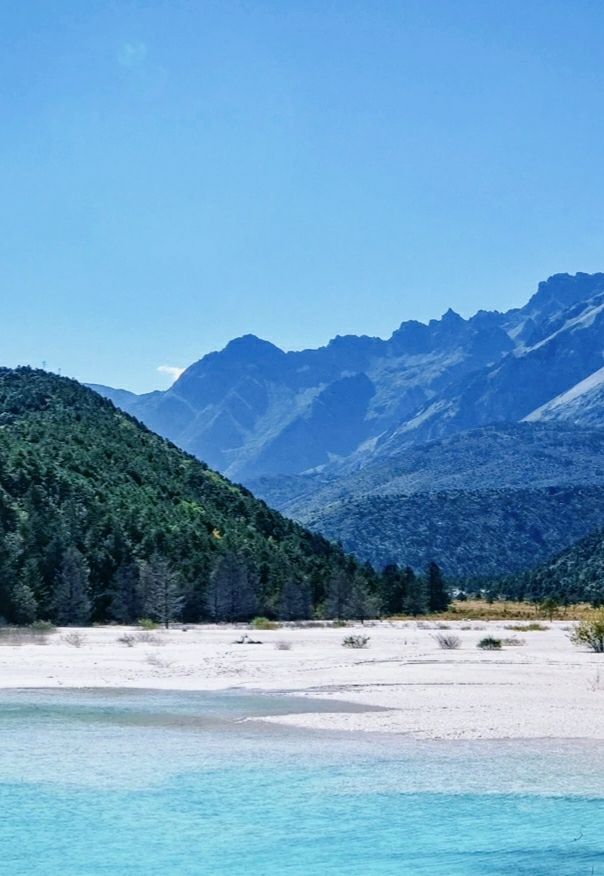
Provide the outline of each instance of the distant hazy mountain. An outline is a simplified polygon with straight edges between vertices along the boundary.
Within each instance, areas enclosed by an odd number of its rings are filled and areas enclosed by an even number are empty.
[[[324,348],[287,353],[272,344],[250,335],[231,341],[222,351],[209,354],[188,368],[169,390],[138,396],[121,390],[93,387],[153,429],[233,478],[246,482],[263,475],[290,475],[316,469],[327,471],[358,467],[380,456],[387,456],[413,445],[490,423],[563,417],[577,423],[599,424],[602,394],[593,389],[579,394],[585,404],[555,403],[603,367],[604,326],[604,273],[551,276],[524,307],[504,313],[481,311],[467,321],[450,310],[439,321],[403,323],[388,340],[361,336],[336,337]]]
[[[604,523],[604,430],[590,430],[557,423],[521,423],[478,428],[440,440],[410,447],[390,457],[378,457],[360,470],[301,475],[264,477],[250,483],[252,490],[276,508],[339,542],[362,558],[380,566],[390,562],[407,563],[419,568],[435,558],[448,574],[459,577],[490,577],[535,567]]]

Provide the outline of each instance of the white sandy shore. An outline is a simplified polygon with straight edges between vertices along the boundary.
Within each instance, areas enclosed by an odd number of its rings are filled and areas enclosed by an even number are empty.
[[[87,687],[216,690],[231,688],[279,691],[382,707],[384,711],[297,714],[275,717],[268,720],[316,728],[391,732],[421,738],[473,739],[478,738],[543,737],[604,739],[604,657],[575,647],[569,640],[569,623],[553,622],[546,631],[513,632],[500,623],[449,623],[450,630],[463,640],[459,651],[442,651],[434,639],[437,623],[386,622],[366,625],[363,631],[371,637],[367,650],[351,650],[341,647],[343,635],[361,630],[330,628],[287,628],[260,632],[225,627],[203,626],[154,632],[151,642],[137,641],[133,648],[117,641],[127,632],[137,636],[138,631],[115,627],[101,627],[79,630],[83,643],[76,648],[64,639],[74,630],[61,630],[48,637],[47,644],[3,645],[0,649],[0,688]],[[485,635],[522,638],[523,645],[489,653],[476,648],[477,641]],[[243,631],[262,641],[261,645],[233,644]],[[288,642],[290,651],[275,648],[277,642]]]

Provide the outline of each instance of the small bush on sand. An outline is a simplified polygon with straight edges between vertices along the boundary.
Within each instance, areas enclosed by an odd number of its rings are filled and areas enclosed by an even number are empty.
[[[127,646],[131,648],[135,645],[137,640],[136,636],[132,634],[126,633],[118,638],[118,642]]]
[[[279,625],[265,617],[255,617],[250,623],[251,627],[256,630],[271,630],[278,629]]]
[[[434,639],[440,648],[444,650],[454,650],[459,649],[461,645],[461,641],[460,637],[453,634],[444,634],[440,633],[433,636]]]
[[[545,631],[549,629],[549,627],[541,623],[537,622],[530,622],[532,623],[520,624],[515,624],[507,625],[505,629],[513,631],[523,632],[540,631]]]
[[[157,669],[168,669],[171,665],[171,661],[165,660],[154,654],[148,654],[145,659],[147,664]]]
[[[139,627],[143,630],[150,631],[157,629],[157,623],[151,619],[147,618],[140,618],[137,623]]]
[[[502,647],[502,640],[497,638],[491,637],[483,637],[477,644],[477,647],[483,650],[500,650]]]
[[[502,640],[502,644],[505,646],[517,647],[524,646],[527,640],[516,637],[512,637],[510,638],[506,638]]]
[[[137,642],[149,644],[158,645],[162,644],[161,640],[159,636],[147,630],[144,630],[135,636]]]
[[[54,633],[56,632],[56,628],[50,621],[44,620],[37,620],[32,623],[29,628],[32,632],[42,634],[44,635]]]
[[[571,640],[575,645],[582,646],[586,646],[596,653],[604,653],[604,608],[594,614],[592,618],[580,622],[571,634]]]
[[[365,635],[352,634],[344,638],[341,646],[354,649],[363,649],[367,647],[370,639],[370,637]]]
[[[80,648],[84,643],[84,637],[80,633],[76,632],[71,632],[63,637],[63,641],[67,644],[73,647]]]
[[[275,649],[283,651],[287,651],[291,650],[292,644],[291,646],[291,642],[287,641],[279,641],[275,643]]]

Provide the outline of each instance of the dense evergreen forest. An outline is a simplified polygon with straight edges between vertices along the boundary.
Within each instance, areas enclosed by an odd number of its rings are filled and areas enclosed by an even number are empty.
[[[595,606],[604,605],[604,530],[600,530],[580,540],[575,545],[559,554],[548,562],[529,572],[493,583],[492,590],[505,596],[537,602],[551,597],[565,604],[581,602],[588,602]]]
[[[448,579],[495,578],[518,574],[546,562],[604,524],[604,430],[580,428],[561,423],[522,423],[494,424],[407,448],[390,456],[381,456],[355,467],[351,465],[299,475],[265,477],[246,483],[253,493],[278,510],[378,568],[389,562],[403,563],[421,571],[429,560],[437,560]]]
[[[11,622],[28,623],[41,618],[68,625],[112,621],[128,623],[147,617],[160,621],[245,620],[259,614],[288,620],[312,617],[360,618],[405,611],[416,614],[446,607],[448,597],[438,566],[431,564],[423,576],[391,565],[381,573],[345,554],[342,549],[268,508],[244,488],[234,485],[114,407],[112,403],[74,381],[35,369],[0,369],[0,616]]]

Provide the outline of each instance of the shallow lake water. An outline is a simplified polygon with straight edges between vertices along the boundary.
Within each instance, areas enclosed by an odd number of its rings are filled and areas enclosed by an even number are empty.
[[[329,874],[351,876],[463,876],[509,874],[537,876],[604,876],[604,746],[600,743],[549,741],[420,742],[398,737],[301,731],[247,719],[295,711],[333,710],[335,705],[261,694],[57,690],[0,693],[0,870],[12,876],[123,876],[190,876],[202,874],[273,876]]]

